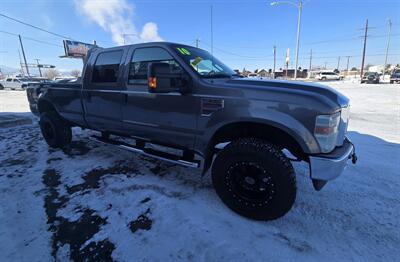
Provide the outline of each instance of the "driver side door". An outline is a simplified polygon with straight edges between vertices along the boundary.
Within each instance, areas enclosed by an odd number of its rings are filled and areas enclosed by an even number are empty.
[[[152,93],[148,92],[147,73],[149,63],[154,62],[159,62],[168,63],[172,71],[179,72],[183,72],[183,69],[167,50],[161,47],[141,47],[133,49],[130,57],[128,79],[126,87],[126,102],[122,110],[122,115],[125,132],[132,136],[155,142],[161,144],[189,148],[193,147],[197,130],[196,125],[197,116],[200,106],[199,98],[190,94],[183,94],[177,91],[166,93]]]

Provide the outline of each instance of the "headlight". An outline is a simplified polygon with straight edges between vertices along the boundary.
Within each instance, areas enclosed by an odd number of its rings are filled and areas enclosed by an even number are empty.
[[[337,140],[338,133],[338,129],[340,122],[340,112],[330,115],[321,115],[317,116],[316,121],[314,133],[315,136],[323,153],[329,153],[335,148]]]

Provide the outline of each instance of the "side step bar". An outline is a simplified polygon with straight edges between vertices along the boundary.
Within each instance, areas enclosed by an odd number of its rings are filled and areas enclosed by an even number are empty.
[[[141,142],[142,146],[138,147],[139,146],[134,146],[124,142],[101,137],[95,135],[90,137],[94,139],[94,140],[102,143],[107,144],[114,145],[126,150],[137,153],[154,158],[172,163],[188,167],[195,168],[200,168],[200,160],[189,160],[183,159],[179,156],[165,152],[164,152],[149,148],[145,148],[144,144]]]

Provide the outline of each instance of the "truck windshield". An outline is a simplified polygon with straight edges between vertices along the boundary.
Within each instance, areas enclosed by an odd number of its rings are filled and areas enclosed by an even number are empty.
[[[220,61],[214,57],[208,52],[204,50],[192,47],[175,45],[174,48],[176,52],[184,61],[187,64],[203,78],[218,78],[231,77],[237,75],[234,71]]]

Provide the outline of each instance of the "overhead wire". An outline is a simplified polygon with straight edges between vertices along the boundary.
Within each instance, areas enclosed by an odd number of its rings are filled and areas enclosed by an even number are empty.
[[[9,16],[1,13],[0,12],[0,16],[13,21],[30,27],[47,33],[61,38],[66,39],[73,40],[71,37],[67,36],[57,33],[53,32],[48,30],[31,24],[20,20]]]

